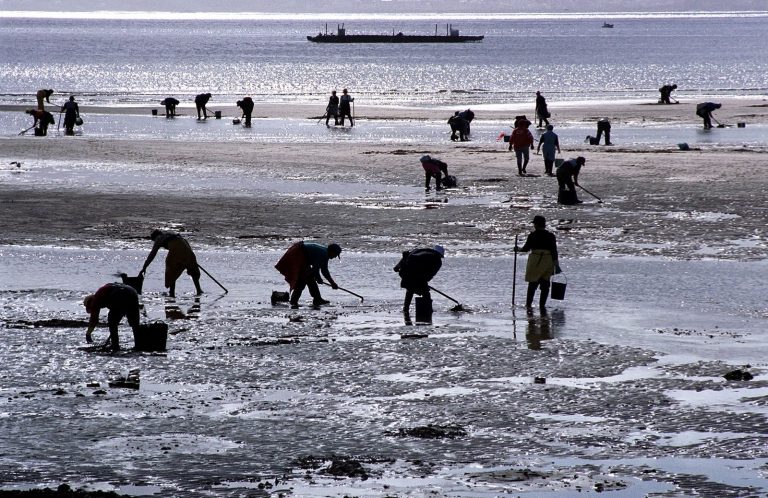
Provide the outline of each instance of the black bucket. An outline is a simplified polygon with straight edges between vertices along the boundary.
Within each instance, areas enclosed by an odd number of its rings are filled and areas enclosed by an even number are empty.
[[[215,119],[221,119],[222,117],[222,111],[214,111]]]
[[[416,297],[415,300],[416,318],[416,322],[427,323],[432,323],[432,315],[433,311],[431,299],[423,297]]]
[[[46,134],[42,128],[35,128],[34,131],[34,136],[45,136]]]
[[[120,276],[122,280],[123,284],[128,285],[135,289],[138,294],[141,294],[143,285],[144,278],[142,273],[135,277],[129,277],[126,273],[121,273]]]
[[[562,274],[557,274],[563,277],[563,282],[554,281],[554,278],[559,278],[559,276],[553,278],[550,283],[550,295],[551,299],[556,300],[564,300],[566,291],[567,281],[566,277]]]
[[[145,323],[139,326],[138,331],[134,334],[135,346],[135,350],[149,352],[166,351],[168,327],[166,323],[159,321]]]
[[[446,188],[453,188],[457,187],[457,180],[455,176],[451,175],[446,175],[442,181],[442,186]]]
[[[152,108],[151,113],[153,116],[157,116],[158,112],[157,109],[153,109]]]
[[[285,302],[289,302],[289,293],[287,292],[273,291],[271,295],[271,305],[274,306],[278,303]]]

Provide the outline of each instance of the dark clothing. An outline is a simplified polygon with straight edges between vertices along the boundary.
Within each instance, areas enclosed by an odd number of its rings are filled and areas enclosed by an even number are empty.
[[[165,274],[164,281],[165,287],[169,289],[169,296],[175,296],[175,285],[176,281],[185,270],[192,279],[198,294],[202,293],[199,282],[201,274],[200,269],[196,261],[196,257],[189,244],[181,235],[173,232],[162,232],[154,238],[154,245],[143,266],[142,273],[144,273],[155,257],[160,248],[164,248],[168,250],[168,254],[165,262]]]
[[[468,140],[467,136],[469,132],[469,124],[466,119],[463,118],[458,111],[454,115],[449,118],[448,123],[451,128],[451,134],[450,139],[455,142],[458,138],[461,141],[466,141]]]
[[[209,92],[205,94],[200,94],[195,97],[194,101],[195,101],[198,119],[207,119],[207,111],[206,106],[208,102],[212,96]],[[202,113],[202,118],[200,117]]]
[[[95,327],[98,323],[100,310],[104,308],[109,309],[107,320],[110,334],[110,342],[112,350],[119,350],[118,326],[123,317],[127,317],[128,322],[134,332],[134,340],[140,324],[138,294],[131,286],[118,283],[110,283],[99,288],[92,298],[88,311],[90,314],[89,327]]]
[[[554,261],[558,261],[558,253],[556,239],[554,234],[545,229],[537,229],[529,234],[524,245],[520,248],[520,252],[526,252],[536,250],[545,250],[549,251]]]
[[[603,118],[597,122],[597,130],[596,141],[595,145],[599,144],[602,135],[605,133],[605,145],[612,145],[610,138],[611,123],[607,119]]]
[[[79,108],[78,104],[74,100],[70,100],[63,105],[62,109],[65,113],[64,120],[65,133],[68,135],[74,135],[74,128],[76,121],[79,116]]]
[[[705,102],[697,105],[696,115],[703,118],[704,129],[708,129],[712,128],[712,124],[711,120],[713,111],[720,108],[722,104],[710,102]]]
[[[169,118],[173,117],[176,115],[175,111],[176,107],[180,102],[176,99],[171,97],[167,97],[167,98],[160,102],[160,104],[165,106],[166,113],[166,117]]]
[[[53,116],[49,111],[39,110],[30,110],[26,112],[32,116],[34,120],[33,126],[37,128],[35,135],[46,136],[49,125],[54,124],[56,122]]]
[[[548,119],[550,116],[547,106],[546,99],[541,94],[537,94],[536,98],[535,113],[538,118],[538,127],[541,128],[545,125],[549,125]]]
[[[351,111],[351,103],[355,100],[346,93],[341,96],[340,101],[340,106],[339,110],[340,118],[340,123],[342,126],[344,125],[345,117],[349,117],[350,126],[354,126],[353,118]]]
[[[659,89],[660,95],[660,103],[671,104],[670,98],[672,91],[676,90],[676,85],[664,85]]]
[[[435,177],[436,190],[442,190],[442,181],[443,175],[448,176],[447,165],[446,163],[438,159],[429,157],[431,158],[420,160],[425,173],[425,190],[429,191],[431,178]]]
[[[274,267],[285,277],[291,289],[290,304],[296,307],[305,287],[308,288],[315,304],[321,304],[323,301],[317,284],[323,282],[321,275],[325,277],[331,285],[336,285],[328,269],[329,256],[327,246],[314,243],[299,242],[292,245]]]
[[[411,251],[403,251],[401,259],[394,268],[394,271],[398,272],[401,278],[401,287],[406,289],[403,311],[408,312],[414,293],[431,301],[428,282],[437,274],[441,267],[442,263],[442,255],[433,249],[425,248]]]
[[[573,192],[575,197],[575,185],[578,184],[578,176],[581,168],[576,159],[570,159],[563,162],[556,170],[556,174],[558,185],[560,191],[567,190]]]
[[[245,127],[251,127],[252,114],[254,107],[254,103],[251,97],[246,97],[236,103],[241,109],[243,113],[243,117],[245,118]]]
[[[550,286],[550,278],[558,262],[558,253],[555,235],[543,228],[538,228],[528,235],[527,239],[520,252],[531,252],[528,258],[525,278],[528,283],[526,302],[526,307],[531,308],[536,289],[540,287],[539,305],[542,309],[546,305]]]
[[[326,124],[328,127],[330,118],[333,117],[334,119],[334,124],[337,125],[339,116],[339,97],[334,94],[329,97],[329,102],[326,109]]]

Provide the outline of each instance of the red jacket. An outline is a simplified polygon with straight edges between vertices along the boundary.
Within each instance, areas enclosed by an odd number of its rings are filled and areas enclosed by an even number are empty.
[[[526,128],[518,127],[513,130],[510,140],[510,143],[515,150],[519,150],[528,148],[532,146],[534,141],[533,137],[530,131]]]

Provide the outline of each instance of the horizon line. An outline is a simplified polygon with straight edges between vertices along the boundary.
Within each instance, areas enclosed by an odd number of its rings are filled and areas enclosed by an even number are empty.
[[[598,16],[614,19],[626,19],[643,18],[647,19],[686,18],[757,17],[768,17],[768,11],[651,11],[647,12],[635,11],[610,12],[598,11],[572,12],[549,12],[469,13],[425,13],[421,12],[401,13],[345,13],[331,14],[320,12],[289,13],[285,12],[218,12],[200,11],[193,12],[96,10],[93,11],[0,11],[0,18],[123,20],[328,20],[433,20],[437,19],[482,20],[568,19],[584,19]]]

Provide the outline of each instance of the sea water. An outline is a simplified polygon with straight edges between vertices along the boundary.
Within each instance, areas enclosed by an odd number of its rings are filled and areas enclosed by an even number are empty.
[[[87,18],[82,14],[24,17],[24,13],[0,12],[0,105],[33,103],[38,88],[54,88],[59,95],[76,94],[83,105],[147,105],[172,94],[186,104],[201,91],[214,94],[213,102],[233,103],[247,93],[258,103],[317,103],[323,107],[331,89],[349,88],[359,103],[416,106],[464,106],[532,101],[534,92],[540,89],[551,103],[588,100],[657,99],[660,85],[678,83],[678,98],[752,96],[768,94],[768,11],[747,13],[627,14],[475,15],[357,16],[342,18],[348,33],[444,34],[447,23],[464,34],[485,35],[484,41],[459,44],[314,44],[305,37],[337,29],[336,15],[260,15],[256,14],[194,15],[145,14],[129,18],[123,13],[103,13]],[[614,29],[602,28],[603,21],[613,22]]]

